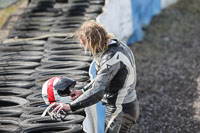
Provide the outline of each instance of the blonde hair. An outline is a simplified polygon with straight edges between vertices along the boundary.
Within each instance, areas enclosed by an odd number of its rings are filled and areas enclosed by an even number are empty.
[[[92,52],[93,56],[97,54],[96,53],[100,52],[104,52],[108,47],[108,43],[110,38],[111,40],[111,35],[108,34],[103,26],[98,23],[94,21],[87,21],[82,24],[82,26],[75,32],[76,38],[77,36],[78,41],[84,41],[84,49],[86,50],[90,50]]]

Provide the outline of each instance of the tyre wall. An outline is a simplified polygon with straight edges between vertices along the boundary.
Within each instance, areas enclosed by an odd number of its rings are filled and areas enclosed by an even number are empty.
[[[75,88],[80,89],[89,81],[88,69],[92,58],[90,54],[85,54],[84,50],[81,48],[79,43],[73,38],[68,38],[60,36],[56,37],[51,37],[35,40],[1,44],[0,49],[0,117],[4,117],[0,121],[0,132],[46,132],[50,131],[59,132],[77,132],[75,133],[83,132],[82,125],[83,119],[85,118],[85,114],[84,110],[79,110],[73,113],[69,113],[63,122],[59,121],[51,120],[49,116],[42,118],[40,117],[46,106],[42,98],[41,93],[42,84],[48,79],[54,76],[67,76],[77,81]],[[104,0],[32,0],[28,5],[10,32],[7,38],[28,38],[54,33],[69,33],[73,32],[80,27],[83,22],[87,20],[95,20],[98,15],[102,12],[102,8],[104,4]]]

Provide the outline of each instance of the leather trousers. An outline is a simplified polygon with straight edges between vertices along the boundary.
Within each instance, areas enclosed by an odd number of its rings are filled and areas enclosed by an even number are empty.
[[[131,128],[134,124],[138,118],[139,116],[139,104],[137,99],[132,102],[124,104],[122,104],[122,111],[120,113],[116,114],[117,107],[113,105],[106,105],[106,109],[105,132],[108,133],[130,133]]]

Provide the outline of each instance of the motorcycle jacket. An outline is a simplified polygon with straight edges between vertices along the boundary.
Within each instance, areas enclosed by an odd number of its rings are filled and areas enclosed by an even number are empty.
[[[105,52],[96,54],[94,58],[94,59],[96,63],[95,65],[97,73],[95,79],[88,84],[84,88],[86,91],[80,96],[75,100],[70,103],[71,110],[73,111],[82,108],[87,107],[96,103],[101,100],[103,104],[108,105],[114,106],[120,108],[119,111],[123,110],[121,105],[124,104],[129,103],[135,100],[136,98],[136,93],[135,89],[136,81],[136,69],[134,57],[132,52],[130,48],[121,42],[113,39],[114,43],[110,44]]]

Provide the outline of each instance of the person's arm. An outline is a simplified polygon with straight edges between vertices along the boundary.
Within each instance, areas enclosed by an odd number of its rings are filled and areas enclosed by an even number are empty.
[[[116,58],[115,56],[108,60],[106,58],[103,64],[100,68],[100,69],[97,74],[97,75],[91,84],[89,84],[91,87],[91,89],[89,89],[86,91],[79,97],[75,100],[70,103],[70,106],[72,111],[89,106],[94,104],[101,100],[104,94],[105,88],[110,82],[116,74],[120,68],[120,63]]]
[[[81,89],[85,90],[83,91],[85,91],[91,88],[93,83],[94,83],[94,80],[93,80]]]

